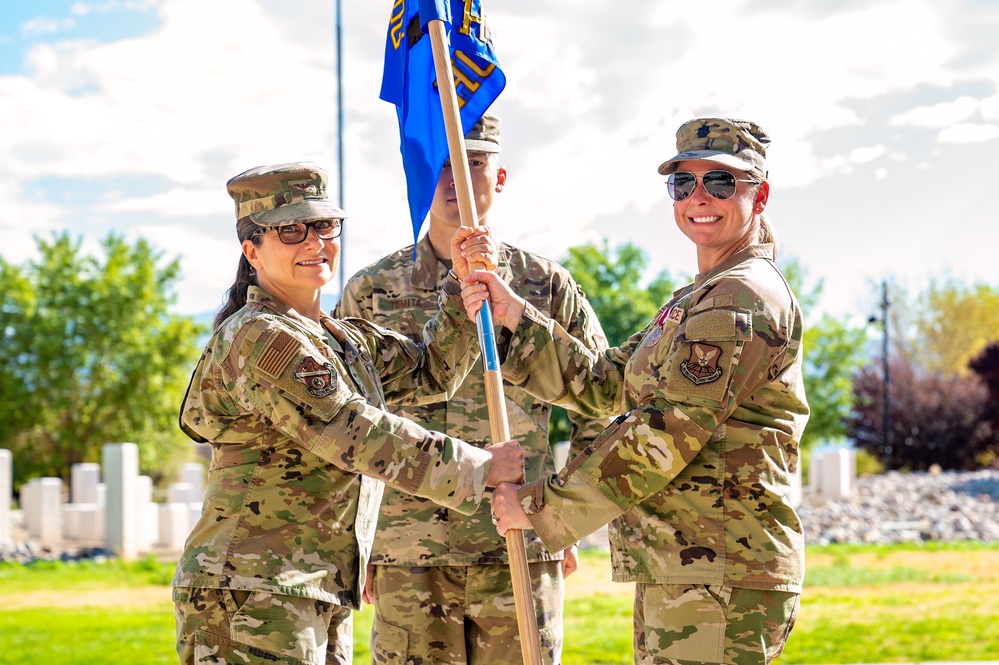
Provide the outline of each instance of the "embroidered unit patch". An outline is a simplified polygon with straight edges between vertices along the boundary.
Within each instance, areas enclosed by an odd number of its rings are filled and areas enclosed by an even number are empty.
[[[295,379],[305,385],[309,393],[316,397],[325,397],[335,392],[337,384],[337,376],[334,365],[328,362],[321,364],[311,357],[306,357],[294,372]]]
[[[680,369],[684,376],[695,384],[700,385],[718,380],[723,375],[723,370],[717,366],[721,356],[721,349],[715,346],[701,343],[693,343],[691,349],[690,358],[681,362]]]

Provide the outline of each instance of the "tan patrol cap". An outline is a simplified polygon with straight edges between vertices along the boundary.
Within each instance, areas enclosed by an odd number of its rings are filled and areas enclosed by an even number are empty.
[[[260,226],[272,226],[319,219],[344,219],[347,215],[327,197],[327,175],[323,168],[312,162],[295,162],[285,164],[255,167],[232,178],[227,182],[227,190],[235,203],[237,222],[245,218]]]
[[[500,143],[500,118],[487,112],[475,123],[465,137],[465,147],[467,152],[497,153],[501,152]]]
[[[765,177],[767,172],[766,167],[766,148],[770,142],[770,138],[761,127],[751,121],[723,118],[700,118],[685,122],[676,132],[676,146],[678,154],[659,165],[658,172],[663,175],[668,175],[676,169],[676,163],[685,160],[703,160],[715,162],[742,171],[757,171]]]

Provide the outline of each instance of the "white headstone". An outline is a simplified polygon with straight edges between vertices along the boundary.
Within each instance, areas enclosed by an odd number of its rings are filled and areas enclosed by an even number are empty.
[[[137,517],[136,530],[136,545],[139,552],[149,552],[158,537],[158,510],[153,504],[153,482],[151,476],[141,475],[135,479],[135,495]],[[154,522],[150,522],[151,513],[154,517]]]
[[[200,503],[201,499],[197,498],[197,493],[193,485],[188,482],[175,482],[168,485],[168,503]]]
[[[40,516],[41,510],[40,487],[41,478],[36,477],[28,480],[22,485],[20,495],[20,505],[22,512],[23,522],[30,538],[36,536],[40,530]]]
[[[820,484],[822,495],[827,498],[843,498],[850,495],[852,481],[851,468],[851,451],[845,448],[836,448],[825,452],[822,457]]]
[[[137,505],[138,450],[137,445],[132,443],[105,444],[102,448],[102,457],[106,490],[106,548],[115,552],[122,560],[134,560],[138,555],[138,524],[140,516]]]
[[[100,465],[96,463],[78,463],[71,466],[70,485],[70,502],[83,504],[90,503],[97,503],[97,487],[100,482]]]
[[[37,521],[38,531],[34,534],[42,544],[59,544],[62,538],[62,497],[63,481],[59,478],[40,478],[37,497],[39,502],[38,523]]]
[[[73,504],[77,514],[76,518],[78,525],[78,538],[82,541],[101,543],[106,543],[105,536],[105,509],[102,504],[92,503],[87,504]]]
[[[62,514],[63,518],[62,525],[62,535],[64,539],[73,540],[80,540],[80,527],[79,510],[80,504],[67,503],[62,506]]]
[[[186,463],[181,467],[180,478],[181,482],[189,483],[193,489],[193,497],[191,500],[197,502],[202,502],[204,498],[204,466],[200,463]]]
[[[5,449],[0,449],[0,547],[13,545],[11,522],[11,505],[13,496],[12,453]]]
[[[171,552],[181,552],[191,528],[189,504],[181,503],[159,504],[159,536],[158,543]]]

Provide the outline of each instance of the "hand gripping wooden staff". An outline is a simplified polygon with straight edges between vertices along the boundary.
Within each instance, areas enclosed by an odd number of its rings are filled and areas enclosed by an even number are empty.
[[[449,54],[450,50],[444,22],[440,20],[431,20],[428,24],[439,91],[440,95],[461,223],[465,226],[477,226],[477,215],[472,194],[471,180]],[[528,566],[525,541],[521,530],[509,529],[505,535],[509,559],[523,660],[526,665],[542,665],[541,647]],[[508,441],[510,436],[494,329],[488,300],[477,314],[477,325],[484,371],[487,406],[493,443]],[[471,269],[481,269],[485,266],[469,264]]]

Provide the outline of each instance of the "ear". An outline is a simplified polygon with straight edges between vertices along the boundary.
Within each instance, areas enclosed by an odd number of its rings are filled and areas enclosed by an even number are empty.
[[[759,214],[763,212],[767,204],[769,196],[769,183],[765,180],[757,187],[756,196],[754,203],[754,213]]]
[[[251,240],[247,239],[241,243],[241,249],[244,256],[250,264],[255,270],[259,268],[260,263],[260,259],[258,255],[258,248]]]
[[[495,191],[498,192],[502,191],[507,179],[507,172],[505,168],[499,167],[497,170],[497,178],[496,182]]]

